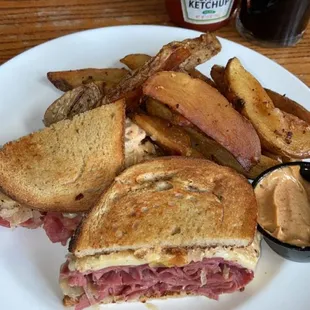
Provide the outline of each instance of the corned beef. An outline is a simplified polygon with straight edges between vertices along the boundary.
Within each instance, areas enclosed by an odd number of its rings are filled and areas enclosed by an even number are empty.
[[[65,217],[62,213],[56,212],[47,212],[44,217],[43,224],[43,228],[46,232],[46,233],[50,240],[54,243],[60,242],[62,245],[66,245],[68,239],[70,238],[80,222],[82,218],[82,215],[77,215],[72,218]]]
[[[69,238],[70,238],[80,222],[82,218],[82,215],[77,215],[74,217],[67,217],[62,214],[63,213],[55,212],[40,213],[36,211],[33,213],[33,217],[17,225],[29,229],[34,229],[39,227],[43,225],[43,229],[45,230],[47,235],[50,240],[54,243],[60,242],[62,245],[66,245]],[[4,219],[0,216],[0,226],[10,228],[11,226],[9,219]]]
[[[10,222],[6,220],[1,217],[0,218],[0,226],[6,227],[8,228],[12,227],[10,225]]]
[[[18,226],[25,227],[23,228],[33,229],[37,228],[41,226],[43,222],[43,215],[39,216],[37,216],[30,218],[23,222],[18,224]],[[1,216],[0,218],[0,226],[11,228],[11,224],[9,220],[10,219],[3,219]]]
[[[190,294],[206,296],[217,300],[220,294],[233,292],[243,289],[245,285],[251,281],[254,276],[253,271],[244,268],[236,263],[227,261],[221,258],[206,258],[199,262],[192,262],[186,266],[178,267],[152,267],[147,264],[136,266],[121,266],[105,268],[97,271],[81,273],[76,271],[70,271],[68,267],[68,261],[61,267],[60,276],[60,281],[66,281],[71,288],[81,287],[85,292],[78,299],[75,310],[81,310],[93,304],[99,303],[104,299],[108,297],[115,296],[125,301],[142,297],[159,297],[176,292],[182,292]]]

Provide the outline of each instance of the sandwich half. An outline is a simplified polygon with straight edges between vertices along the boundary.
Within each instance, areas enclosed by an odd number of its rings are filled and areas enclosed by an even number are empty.
[[[180,157],[164,157],[130,167],[118,176],[80,225],[70,242],[68,260],[61,266],[60,277],[60,284],[64,294],[64,304],[80,310],[94,304],[137,300],[141,301],[172,296],[201,295],[216,299],[223,293],[230,293],[242,289],[253,279],[255,267],[259,258],[259,240],[255,237],[256,231],[257,205],[252,187],[245,178],[231,169],[206,160]]]
[[[42,226],[50,240],[54,243],[60,243],[66,245],[67,241],[72,235],[83,216],[83,212],[56,212],[52,209],[45,211],[33,209],[14,200],[0,191],[0,226],[11,228],[22,227],[30,229],[34,229]],[[99,121],[104,120],[105,122],[104,126],[109,126],[108,111],[112,108],[116,110],[112,113],[117,113],[120,115],[115,115],[115,119],[113,125],[111,122],[110,126],[114,126],[113,132],[104,142],[109,143],[110,147],[116,146],[113,152],[116,158],[116,170],[121,164],[121,155],[122,150],[121,145],[124,145],[125,150],[124,155],[125,163],[125,167],[128,167],[139,162],[146,160],[157,155],[157,148],[146,137],[146,133],[128,118],[125,121],[124,136],[121,140],[121,136],[123,125],[122,110],[117,103],[115,106],[108,106],[95,110],[100,118]],[[102,184],[105,188],[108,183],[113,181],[115,174],[110,175],[104,173],[106,179]],[[89,130],[89,134],[96,135],[97,129],[97,135],[101,135],[100,128],[104,134],[105,129],[98,126],[96,130]],[[100,155],[102,158],[102,164],[106,166],[104,151]],[[82,145],[83,141],[75,140]],[[81,131],[85,130],[81,124]],[[89,209],[93,205],[89,203]],[[59,145],[53,146],[58,149]]]
[[[30,228],[35,228],[42,225],[52,241],[65,243],[72,234],[82,217],[82,213],[87,212],[96,202],[102,193],[113,181],[116,175],[124,168],[125,160],[124,148],[125,132],[125,103],[121,100],[78,115],[71,120],[63,120],[51,126],[6,144],[0,150],[0,208],[0,225],[8,227],[24,226]]]

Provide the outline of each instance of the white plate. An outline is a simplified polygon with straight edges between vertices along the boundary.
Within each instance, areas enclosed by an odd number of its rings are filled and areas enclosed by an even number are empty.
[[[50,71],[80,68],[121,66],[118,60],[127,54],[140,52],[154,55],[162,45],[174,40],[180,40],[199,35],[199,32],[170,27],[148,26],[125,26],[99,29],[82,32],[60,38],[34,48],[18,56],[1,66],[0,71],[0,145],[8,141],[43,127],[42,118],[45,110],[61,93],[50,84],[46,78],[46,73]],[[13,231],[0,227],[1,241],[0,268],[0,309],[11,310],[62,309],[61,294],[58,284],[58,272],[60,264],[65,260],[66,248],[50,242],[41,228],[34,231],[20,228]],[[222,296],[218,302],[206,298],[198,297],[151,302],[160,309],[189,309],[193,310],[204,309],[219,310],[244,309],[259,310],[263,309],[300,310],[309,309],[310,264],[295,263],[284,260],[263,244],[262,255],[253,281],[242,293],[238,292],[231,295]],[[249,70],[266,86],[278,92],[286,94],[310,109],[310,93],[308,87],[287,71],[272,61],[253,51],[235,43],[222,39],[222,51],[209,62],[200,66],[201,71],[208,74],[213,64],[224,65],[230,57],[237,56],[245,66]],[[145,304],[102,305],[102,309],[146,309]]]

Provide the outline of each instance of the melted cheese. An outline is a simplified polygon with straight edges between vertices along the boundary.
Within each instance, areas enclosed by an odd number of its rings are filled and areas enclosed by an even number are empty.
[[[260,242],[261,238],[259,234],[257,233],[252,244],[247,247],[241,248],[229,247],[199,248],[189,249],[180,253],[168,252],[161,249],[154,249],[131,251],[112,252],[113,253],[77,258],[73,256],[70,258],[69,269],[72,271],[76,270],[80,272],[94,271],[109,267],[118,266],[127,266],[131,265],[135,266],[145,264],[149,264],[155,266],[165,266],[169,267],[176,266],[183,266],[193,261],[194,262],[200,261],[206,258],[213,258],[217,257],[222,258],[228,261],[232,261],[239,264],[245,268],[252,270],[254,270],[258,261],[260,253]]]

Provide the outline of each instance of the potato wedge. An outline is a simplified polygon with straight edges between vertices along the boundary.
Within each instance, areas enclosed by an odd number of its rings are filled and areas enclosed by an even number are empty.
[[[208,159],[214,161],[219,164],[231,167],[244,175],[245,171],[240,164],[233,155],[222,146],[218,143],[212,139],[208,137],[197,129],[188,127],[182,127],[188,134],[191,140],[192,147],[204,155]]]
[[[152,57],[146,54],[130,54],[123,57],[125,58],[120,59],[120,62],[126,65],[129,69],[134,70],[138,69],[143,66],[146,62],[152,58]],[[194,68],[186,72],[187,73],[194,78],[198,78],[204,81],[210,85],[211,86],[216,87],[215,83],[209,78],[203,74],[198,70]]]
[[[264,155],[261,155],[261,157],[258,163],[254,166],[253,166],[249,172],[245,172],[243,173],[246,177],[250,179],[254,179],[256,178],[262,173],[268,169],[272,167],[281,163],[282,162]]]
[[[207,135],[216,141],[233,154],[245,170],[249,170],[254,165],[258,162],[261,154],[260,142],[256,132],[251,124],[235,110],[227,100],[215,89],[199,79],[193,79],[189,75],[179,72],[159,72],[148,79],[143,88],[144,94],[162,102],[182,115]]]
[[[310,125],[304,121],[275,107],[272,101],[260,83],[247,71],[243,67],[237,58],[232,58],[228,63],[225,69],[225,82],[228,87],[232,101],[239,109],[252,123],[260,137],[263,148],[272,153],[293,158],[306,158],[310,157]]]
[[[274,154],[268,151],[264,150],[262,150],[262,154],[268,157],[276,160],[280,163],[285,163],[290,162],[299,161],[299,159],[291,158],[286,156],[282,156],[278,154]]]
[[[203,157],[222,165],[227,166],[237,171],[250,179],[254,179],[265,170],[282,162],[262,155],[259,162],[248,171],[245,171],[235,158],[229,152],[216,142],[193,128],[187,127],[181,127],[164,122],[160,118],[156,118],[140,114],[139,116],[135,115],[134,122],[147,132],[147,134],[152,136],[155,142],[169,154],[172,155],[180,155],[194,157]]]
[[[115,68],[99,69],[89,68],[87,69],[74,70],[66,71],[62,71],[48,72],[47,77],[52,84],[60,90],[65,92],[82,85],[97,81],[101,81],[111,85],[115,85],[130,72],[124,68]]]
[[[126,98],[127,111],[134,111],[142,94],[142,86],[146,79],[157,72],[165,70],[178,70],[185,71],[190,70],[214,56],[221,50],[221,46],[217,38],[213,34],[207,33],[197,38],[189,39],[179,42],[172,42],[166,45],[160,50],[158,54],[133,73],[133,75],[125,79],[118,85],[109,91],[103,99],[102,104],[114,102],[116,98]]]
[[[52,114],[50,112],[48,124],[73,116],[73,113],[78,114],[88,108],[95,107],[117,101],[117,98],[126,100],[127,112],[131,112],[137,110],[143,94],[142,90],[142,86],[148,77],[159,71],[166,70],[188,70],[207,60],[218,53],[221,49],[221,46],[217,38],[213,34],[207,33],[197,38],[185,40],[181,42],[172,42],[164,46],[155,57],[153,57],[139,69],[134,71],[132,75],[123,78],[119,84],[109,89],[100,101],[95,105],[75,105],[75,109],[65,109],[60,105],[54,105]],[[53,115],[57,116],[54,121],[52,119]],[[67,114],[63,112],[71,112]],[[58,112],[56,108],[60,109]]]
[[[191,147],[191,140],[187,133],[179,127],[174,125],[163,119],[157,117],[151,116],[144,114],[134,114],[131,118],[133,122],[143,129],[152,140],[160,147],[170,155],[178,155],[203,158],[204,156],[200,153]]]
[[[146,54],[128,54],[130,55],[126,55],[124,58],[120,59],[120,62],[126,65],[129,69],[134,70],[135,70],[143,66],[146,62],[152,58],[152,57]]]
[[[130,54],[119,60],[121,61],[120,62],[126,65],[129,69],[134,70],[135,70],[143,66],[143,65],[152,57],[146,54]],[[192,69],[191,69],[184,73],[187,73],[194,78],[198,78],[204,81],[210,85],[211,86],[216,87],[215,83],[209,78],[203,74],[198,70],[194,68]]]
[[[209,78],[200,72],[199,70],[195,69],[191,69],[184,73],[188,73],[191,77],[200,79],[201,80],[205,82],[211,86],[215,88],[216,88],[216,86],[214,82]]]
[[[173,111],[169,108],[160,102],[150,97],[148,97],[146,101],[146,109],[149,115],[156,116],[169,121],[170,122],[175,125],[182,126],[187,126],[191,127],[192,123],[185,118],[185,117],[178,113]]]
[[[274,154],[266,150],[262,150],[262,155],[264,155],[268,157],[276,160],[280,162],[281,163],[283,162],[283,158],[282,156],[278,154]]]
[[[187,132],[191,140],[191,146],[204,156],[205,158],[213,161],[219,164],[230,167],[234,169],[245,176],[250,179],[254,179],[261,173],[269,168],[283,162],[278,158],[271,158],[266,154],[262,155],[258,163],[249,170],[251,171],[245,171],[240,164],[231,153],[218,143],[201,132],[192,124],[188,125],[183,123],[180,124],[178,120],[178,116],[176,112],[171,110],[163,104],[155,100],[148,100],[146,104],[147,113],[153,116],[165,119],[175,125],[181,125],[181,129]]]
[[[191,146],[202,154],[208,159],[216,162],[223,165],[229,166],[243,174],[244,170],[232,154],[215,141],[199,131],[199,129],[194,126],[187,120],[188,124],[180,123],[179,118],[180,114],[172,110],[163,104],[156,100],[149,98],[146,104],[146,109],[148,114],[164,119],[168,121],[172,124],[176,126],[183,126],[178,130],[182,130],[186,132],[190,139]]]
[[[94,108],[104,93],[105,82],[96,82],[83,85],[68,91],[62,96],[53,102],[46,111],[44,115],[44,121],[45,126],[49,126],[54,123],[64,119],[73,117],[77,113],[74,111],[78,110],[82,112]]]
[[[227,93],[227,87],[225,83],[224,77],[225,71],[225,67],[217,65],[214,65],[211,69],[211,76],[217,88],[225,97]]]
[[[268,95],[276,108],[280,109],[285,112],[293,115],[306,122],[310,125],[310,112],[305,108],[304,107],[293,100],[289,98],[284,95],[280,95],[280,94],[274,91],[265,88],[265,90]]]
[[[302,106],[293,100],[289,98],[284,95],[280,95],[280,94],[267,88],[264,88],[266,92],[272,101],[275,107],[283,111],[293,115],[310,124],[310,112]],[[211,70],[211,76],[215,83],[217,88],[223,95],[227,96],[228,91],[227,86],[225,83],[224,75],[225,73],[225,67],[216,65],[214,65]]]
[[[146,104],[147,111],[150,115],[162,118],[170,122],[175,125],[182,125],[182,130],[186,131],[190,138],[191,142],[191,146],[204,156],[205,158],[213,161],[219,164],[230,167],[234,169],[245,176],[250,179],[254,179],[265,170],[282,162],[278,155],[276,159],[266,154],[262,155],[258,163],[247,172],[242,167],[232,154],[215,141],[205,135],[192,125],[189,126],[186,124],[178,122],[178,116],[176,112],[171,110],[163,104],[153,99],[149,98]]]

